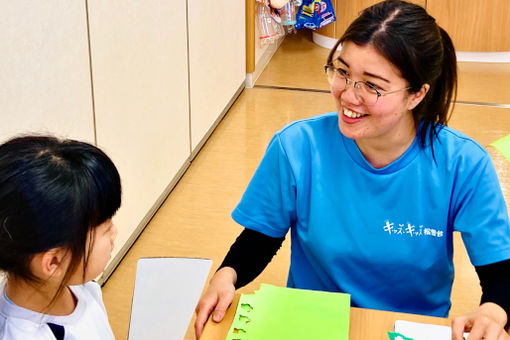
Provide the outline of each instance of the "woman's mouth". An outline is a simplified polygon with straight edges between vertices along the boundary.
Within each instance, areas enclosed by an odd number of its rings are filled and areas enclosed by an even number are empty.
[[[343,115],[350,118],[354,119],[364,117],[362,116],[366,116],[366,114],[363,114],[352,111],[346,108],[343,108]]]

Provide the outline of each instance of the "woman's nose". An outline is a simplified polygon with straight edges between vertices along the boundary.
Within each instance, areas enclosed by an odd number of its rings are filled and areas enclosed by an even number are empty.
[[[357,93],[357,89],[356,89],[354,84],[350,83],[352,84],[347,85],[343,92],[341,96],[342,101],[355,105],[359,105],[362,103]]]

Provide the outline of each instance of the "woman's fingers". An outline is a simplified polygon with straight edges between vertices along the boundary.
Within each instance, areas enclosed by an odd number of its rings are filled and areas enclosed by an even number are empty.
[[[223,318],[225,314],[233,299],[233,292],[227,291],[222,291],[219,295],[219,299],[213,313],[213,321],[218,322],[220,322]]]
[[[216,305],[217,301],[217,296],[212,295],[208,295],[208,291],[205,296],[200,300],[196,308],[196,312],[197,316],[194,327],[195,329],[196,339],[200,338],[201,334],[209,316],[213,310]]]
[[[464,316],[458,316],[460,317],[453,318],[452,323],[451,330],[452,328],[452,340],[464,340],[463,335],[465,331],[470,329],[470,325],[468,325],[468,317]]]
[[[233,299],[235,291],[235,285],[236,273],[232,268],[225,267],[217,271],[213,277],[206,292],[197,305],[196,309],[195,309],[197,316],[194,327],[197,340],[201,336],[205,325],[212,312],[212,320],[219,323],[223,318],[227,310]]]

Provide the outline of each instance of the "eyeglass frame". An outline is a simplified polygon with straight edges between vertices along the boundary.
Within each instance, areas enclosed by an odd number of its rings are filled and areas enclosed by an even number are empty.
[[[345,79],[345,88],[346,88],[351,84],[353,85],[353,89],[357,89],[356,85],[360,83],[365,85],[376,92],[377,98],[375,102],[373,104],[369,104],[365,103],[367,105],[375,105],[380,97],[384,96],[405,90],[409,90],[413,87],[408,87],[397,90],[382,93],[376,88],[372,85],[364,81],[356,81],[351,78],[347,77],[343,75],[339,74],[339,75]],[[340,68],[336,68],[333,64],[325,64],[324,66],[324,70],[328,78],[328,82],[332,85],[332,82],[329,81],[328,70],[328,69],[332,69],[334,73],[338,73],[339,69]]]

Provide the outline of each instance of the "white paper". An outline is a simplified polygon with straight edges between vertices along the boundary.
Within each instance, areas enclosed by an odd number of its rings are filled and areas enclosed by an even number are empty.
[[[129,331],[128,340],[143,340],[147,339],[156,340],[162,339],[169,340],[182,340],[184,337],[213,262],[208,259],[180,258],[142,258],[138,260]]]
[[[411,338],[415,340],[451,340],[451,327],[447,326],[438,325],[421,323],[401,320],[396,320],[394,327],[395,332],[399,333],[407,337]],[[470,333],[464,333],[465,338]]]

